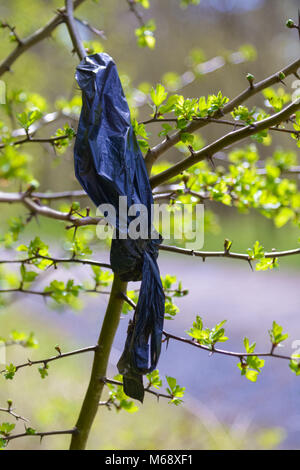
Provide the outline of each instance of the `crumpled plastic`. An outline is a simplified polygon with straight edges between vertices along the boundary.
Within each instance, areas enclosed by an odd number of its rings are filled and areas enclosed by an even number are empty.
[[[155,369],[160,355],[164,315],[164,294],[157,262],[158,250],[162,238],[150,239],[150,233],[153,228],[151,219],[153,200],[150,184],[143,157],[131,124],[130,113],[114,61],[107,53],[89,55],[77,67],[75,76],[83,96],[83,102],[76,139],[74,151],[75,173],[78,180],[96,206],[103,204],[112,204],[116,211],[116,238],[112,240],[110,258],[112,269],[124,281],[142,281],[138,301],[133,320],[129,325],[124,351],[118,363],[118,370],[123,376],[124,393],[143,402],[144,392],[143,375]],[[118,238],[118,234],[124,230],[124,216],[126,231],[133,217],[119,212],[119,196],[127,196],[128,207],[134,204],[143,204],[148,208],[149,235],[147,239]]]

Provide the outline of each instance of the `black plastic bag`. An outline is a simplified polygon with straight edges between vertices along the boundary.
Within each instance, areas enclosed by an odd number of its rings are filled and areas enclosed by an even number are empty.
[[[127,196],[128,207],[134,204],[142,204],[147,207],[149,233],[147,239],[116,238],[112,240],[110,258],[113,271],[124,281],[133,281],[142,280],[139,298],[133,321],[129,325],[127,338],[124,351],[118,363],[119,372],[123,375],[124,391],[129,396],[143,401],[144,391],[142,375],[155,369],[160,355],[164,314],[164,295],[157,263],[158,247],[162,238],[151,239],[153,198],[144,160],[131,125],[129,108],[122,88],[115,63],[108,54],[102,53],[86,57],[77,68],[76,79],[83,93],[83,104],[77,134],[74,152],[76,177],[87,193],[97,206],[105,203],[112,204],[116,211],[116,236],[123,230],[124,214],[119,212],[119,196]],[[126,231],[133,218],[126,215],[125,222]]]

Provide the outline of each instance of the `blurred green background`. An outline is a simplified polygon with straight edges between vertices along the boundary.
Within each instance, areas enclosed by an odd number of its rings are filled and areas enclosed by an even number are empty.
[[[86,20],[105,33],[106,40],[100,39],[101,48],[114,57],[129,97],[133,88],[146,81],[154,86],[168,71],[182,75],[188,68],[188,54],[193,48],[202,49],[205,61],[220,55],[225,58],[245,44],[252,44],[258,53],[252,62],[235,64],[229,63],[213,73],[205,74],[183,90],[186,97],[195,97],[220,91],[231,98],[246,87],[245,74],[251,71],[259,80],[280,69],[299,56],[298,36],[285,27],[286,18],[297,16],[298,0],[202,0],[201,4],[182,11],[177,0],[151,0],[151,9],[144,12],[145,19],[155,18],[157,25],[155,50],[137,48],[134,30],[138,25],[125,0],[101,0],[97,3],[88,0],[76,12],[76,16]],[[186,403],[179,409],[149,398],[136,415],[100,409],[89,444],[90,449],[181,449],[269,448],[279,446],[298,447],[299,427],[288,428],[286,422],[280,418],[280,391],[284,392],[285,372],[279,373],[272,368],[274,383],[266,381],[261,387],[251,383],[252,406],[260,402],[265,393],[272,394],[271,386],[277,387],[272,403],[279,418],[273,419],[272,410],[261,419],[248,413],[246,420],[241,406],[218,395],[219,411],[209,399],[209,387],[215,386],[205,374],[208,395],[201,394],[201,388],[193,392],[194,370],[189,366],[189,377],[182,377],[180,368],[175,372],[179,383],[188,387]],[[13,382],[5,383],[1,379],[0,406],[10,397],[17,406],[17,411],[31,418],[32,426],[37,429],[68,428],[74,425],[90,373],[91,357],[76,357],[51,365],[49,377],[42,382],[36,370],[21,370]],[[54,353],[54,346],[59,343],[64,351],[93,343],[105,306],[104,300],[85,300],[84,308],[80,313],[68,312],[58,314],[46,308],[42,300],[23,300],[17,297],[12,305],[1,310],[0,336],[6,336],[14,328],[35,332],[41,347],[30,354],[30,358],[39,358]],[[42,94],[47,100],[46,112],[54,112],[56,101],[80,95],[73,77],[78,58],[70,53],[72,48],[65,26],[61,24],[50,39],[45,40],[21,56],[4,78],[8,92],[15,89]],[[206,234],[204,249],[222,249],[224,237],[233,240],[234,251],[244,251],[258,239],[269,250],[295,248],[300,231],[289,225],[277,230],[272,222],[256,214],[238,214],[235,209],[211,204],[218,218],[218,228]],[[250,302],[242,296],[248,280],[239,274],[241,267],[220,261],[211,264],[207,271],[201,266],[194,294],[200,293],[201,307],[213,310],[219,320],[229,317],[230,303],[217,296],[214,307],[205,304],[210,294],[203,288],[209,275],[217,290],[224,282],[217,272],[232,276],[233,290],[227,289],[228,295],[246,309],[241,321],[237,316],[232,320],[256,328],[259,318],[247,323],[249,308],[260,310],[260,297],[255,290]],[[27,145],[26,152],[32,156],[33,175],[41,182],[40,191],[53,190],[80,189],[74,175],[72,151],[58,156],[48,144],[41,146]],[[28,35],[51,18],[62,2],[51,0],[0,0],[0,18],[15,26],[20,38]],[[292,257],[281,262],[282,305],[291,309],[291,319],[295,320],[300,306],[296,293],[292,299],[289,289],[299,282],[299,259]],[[64,226],[59,223],[42,220],[38,224],[34,221],[25,229],[24,240],[38,235],[59,252],[63,249]],[[61,449],[67,446],[68,438],[52,437],[39,443],[38,439],[29,438],[11,443],[10,449]],[[234,363],[224,375],[223,362],[216,368],[211,358],[206,369],[222,389],[223,378],[229,388],[231,374],[238,376]],[[171,257],[162,257],[163,270],[188,278],[189,273],[199,272],[187,262],[184,266]],[[262,158],[270,156],[276,146],[295,149],[290,138],[281,135],[273,137],[272,147],[260,147]],[[1,205],[0,229],[4,230],[8,217],[23,213],[21,208]],[[0,30],[0,61],[14,46],[9,40],[7,30]],[[207,126],[201,135],[209,143],[225,130],[217,126]],[[27,358],[27,350],[12,348],[8,352],[10,361],[17,363]],[[267,294],[274,295],[273,272],[267,280],[265,274],[257,274]],[[198,301],[196,297],[185,302],[182,315],[197,313]],[[88,29],[80,27],[81,36],[87,41],[99,41]],[[299,384],[295,378],[288,383],[297,393],[296,401],[299,410]],[[58,128],[57,123],[46,127],[39,134],[48,136]],[[178,150],[172,150],[165,156],[173,162],[181,158]],[[126,328],[125,321],[117,341],[121,350]],[[142,106],[139,118],[147,117],[150,110]],[[243,398],[244,385],[238,385],[236,392]],[[249,103],[262,104],[263,97],[256,97]],[[199,367],[203,367],[201,354],[198,353]],[[162,365],[168,374],[167,365],[163,361]],[[63,117],[61,125],[68,120]],[[244,379],[237,377],[239,384]],[[116,372],[112,364],[112,375]]]

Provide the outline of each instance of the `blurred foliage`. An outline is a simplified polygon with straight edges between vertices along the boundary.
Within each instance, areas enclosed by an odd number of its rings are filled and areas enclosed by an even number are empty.
[[[158,403],[155,397],[148,396],[138,413],[115,413],[105,406],[100,408],[89,444],[89,449],[178,449],[274,449],[281,443],[285,436],[283,428],[256,428],[251,426],[242,434],[237,423],[231,427],[223,424],[215,417],[210,417],[210,413],[202,403],[197,410],[197,404],[189,404],[189,399],[184,407],[170,408],[162,398]],[[48,376],[42,382],[36,367],[25,371],[20,371],[17,380],[7,383],[1,379],[1,391],[2,403],[5,403],[5,397],[9,396],[16,411],[27,417],[31,417],[30,424],[26,423],[26,427],[31,427],[36,430],[57,428],[66,429],[73,426],[74,413],[78,412],[88,378],[90,360],[86,357],[78,357],[54,362]],[[40,343],[39,349],[30,355],[31,360],[57,353],[50,348],[59,340],[64,340],[64,349],[69,350],[78,346],[78,342],[70,337],[67,342],[64,334],[56,327],[54,322],[47,321],[47,329],[41,317],[26,318],[26,329],[34,328]],[[69,437],[54,437],[44,438],[40,444],[38,438],[29,438],[11,442],[8,449],[63,449],[68,446]],[[12,326],[25,319],[10,308],[3,317],[5,327],[4,332],[7,337]],[[9,360],[19,364],[26,357],[16,345],[9,350]],[[23,422],[5,418],[0,421],[16,424],[15,432],[24,432]],[[152,372],[152,383],[160,385],[158,378]],[[111,391],[109,390],[103,399],[109,399]],[[38,399],[32,400],[32,390]]]

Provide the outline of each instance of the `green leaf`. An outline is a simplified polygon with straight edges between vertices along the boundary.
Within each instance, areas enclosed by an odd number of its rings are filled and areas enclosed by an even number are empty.
[[[278,112],[282,110],[283,106],[289,102],[291,97],[290,94],[286,93],[285,89],[283,87],[279,87],[277,91],[273,88],[268,88],[262,91],[263,95],[266,99],[266,103],[268,107],[273,107],[276,112]]]
[[[166,376],[166,379],[169,386],[171,390],[174,390],[176,386],[177,382],[178,381],[174,378],[169,376]]]
[[[294,372],[298,377],[300,374],[300,364],[299,360],[292,360],[289,362],[289,366],[293,373]]]
[[[246,336],[244,339],[244,345],[247,353],[253,353],[255,349],[256,345],[256,343],[255,342],[250,345],[249,342],[249,340]]]
[[[257,380],[258,375],[259,373],[257,371],[253,370],[246,370],[246,371],[245,375],[248,380],[252,382],[256,382]]]
[[[23,283],[24,282],[26,282],[30,283],[34,281],[38,275],[39,274],[33,271],[27,271],[25,265],[23,264],[21,264],[20,269],[20,271]]]
[[[162,385],[162,381],[159,375],[159,371],[157,369],[147,374],[146,376],[149,382],[149,385],[153,386],[154,388],[159,389]]]
[[[181,133],[181,141],[186,144],[192,145],[194,140],[194,135],[189,133]]]
[[[252,249],[248,249],[247,251],[249,255],[252,259],[259,260],[263,259],[265,255],[264,253],[264,249],[262,245],[260,245],[259,241],[256,241],[254,244]]]
[[[11,432],[11,431],[15,429],[15,424],[7,423],[9,422],[5,422],[1,424],[0,425],[0,434],[2,434],[4,436],[9,436]]]
[[[166,379],[169,386],[167,389],[168,394],[172,396],[171,401],[170,399],[169,404],[180,405],[182,402],[181,398],[184,396],[185,388],[186,387],[181,387],[177,384],[177,380],[174,378],[166,375]]]
[[[48,377],[48,372],[49,368],[48,364],[46,364],[42,367],[39,367],[38,370],[42,379],[46,379],[44,378]]]
[[[158,83],[155,89],[153,87],[150,93],[151,98],[154,104],[157,108],[166,100],[168,94],[165,90],[164,86]]]
[[[121,410],[131,413],[138,411],[138,408],[133,401],[129,399],[129,398],[124,392],[122,385],[114,385],[108,383],[107,386],[109,390],[110,403],[114,405],[117,412]],[[118,374],[113,379],[120,382],[123,380],[122,376]]]
[[[42,113],[40,110],[36,109],[35,110],[27,112],[25,111],[21,113],[17,114],[17,118],[21,126],[27,131],[31,125],[42,117]]]
[[[61,138],[53,142],[56,150],[59,154],[63,154],[71,144],[76,134],[73,128],[68,125],[70,124],[66,123],[63,128],[61,128],[57,129],[55,133],[52,137],[59,137],[66,136],[65,140]],[[96,50],[95,52],[92,53],[96,53]],[[103,51],[98,51],[101,52]]]
[[[5,368],[4,376],[6,380],[11,380],[13,379],[16,372],[16,368],[12,363],[8,365]]]
[[[254,116],[253,116],[256,110],[254,107],[250,112],[249,109],[246,107],[241,105],[237,107],[239,108],[235,108],[231,114],[235,120],[244,121],[247,125],[252,124],[255,120]]]
[[[0,438],[0,450],[5,448],[7,446],[8,442],[8,441],[2,438]]]
[[[26,427],[26,434],[29,435],[34,435],[36,434],[36,430],[30,427]]]
[[[273,320],[272,329],[269,330],[269,334],[271,342],[272,342],[273,346],[277,346],[278,345],[289,337],[287,333],[283,334],[283,327],[279,325],[274,321]]]
[[[221,322],[211,329],[207,328],[203,328],[203,323],[201,317],[197,315],[196,322],[193,323],[193,327],[187,331],[188,335],[195,339],[198,343],[206,346],[212,349],[217,342],[224,342],[228,340],[228,337],[225,336],[225,331],[223,327],[227,320]]]
[[[261,359],[257,356],[248,356],[242,359],[240,363],[237,364],[237,367],[241,370],[241,375],[246,377],[249,381],[256,382],[258,375],[263,367],[264,367],[265,361]],[[256,346],[255,342],[250,345],[249,340],[246,336],[244,339],[244,344],[247,354],[253,354]]]
[[[160,114],[171,113],[169,112],[175,111],[177,103],[180,98],[180,96],[178,95],[173,95],[169,96],[166,103],[160,107]]]

